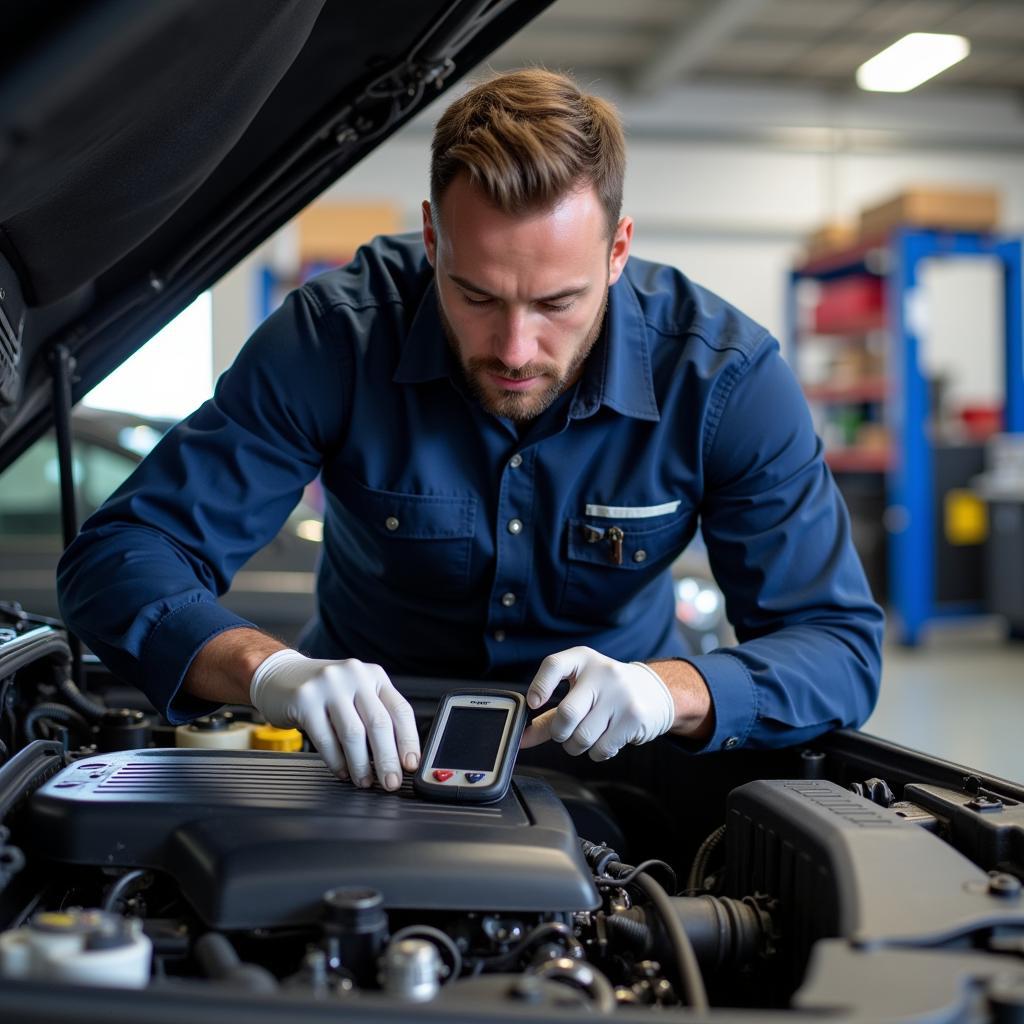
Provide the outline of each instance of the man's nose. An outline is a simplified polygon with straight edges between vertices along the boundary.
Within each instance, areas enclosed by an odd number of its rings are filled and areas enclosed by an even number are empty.
[[[537,353],[537,341],[530,328],[529,318],[526,311],[511,309],[505,314],[495,341],[495,356],[510,369],[516,370],[526,365],[534,359]]]

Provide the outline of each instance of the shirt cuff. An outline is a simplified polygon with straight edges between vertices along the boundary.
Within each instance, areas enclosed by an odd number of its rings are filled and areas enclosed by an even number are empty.
[[[147,639],[142,658],[143,669],[149,676],[148,695],[156,707],[172,725],[183,724],[215,711],[223,705],[180,692],[182,684],[192,662],[199,651],[213,636],[233,628],[260,628],[213,601],[192,601],[171,611],[159,621]]]
[[[713,652],[709,654],[678,659],[691,664],[702,676],[709,690],[714,711],[714,731],[705,742],[676,738],[680,746],[688,752],[696,754],[737,748],[745,744],[756,721],[757,697],[753,681],[742,662],[730,654],[723,652]]]

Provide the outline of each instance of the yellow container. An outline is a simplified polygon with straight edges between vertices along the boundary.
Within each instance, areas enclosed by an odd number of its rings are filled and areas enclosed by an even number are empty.
[[[251,749],[292,752],[301,751],[303,743],[302,734],[296,729],[283,729],[267,725],[262,726],[254,726],[251,735]]]
[[[980,545],[986,540],[988,533],[988,507],[974,492],[964,489],[951,489],[946,494],[944,500],[944,524],[946,538],[949,544],[956,546]]]

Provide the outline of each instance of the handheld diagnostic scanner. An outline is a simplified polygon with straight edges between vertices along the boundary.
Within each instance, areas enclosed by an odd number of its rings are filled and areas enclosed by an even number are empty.
[[[430,800],[481,803],[498,801],[507,793],[527,716],[525,698],[517,692],[501,690],[455,690],[442,696],[429,733],[420,767],[414,777],[414,789],[420,795]]]

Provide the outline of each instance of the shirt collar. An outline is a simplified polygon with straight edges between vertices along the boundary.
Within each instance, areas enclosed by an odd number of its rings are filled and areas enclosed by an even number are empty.
[[[588,357],[581,383],[570,412],[570,418],[579,419],[593,415],[602,404],[631,418],[654,421],[660,420],[654,388],[647,328],[638,297],[624,273],[610,290],[604,325],[601,336]],[[395,383],[421,383],[450,376],[455,381],[460,375],[440,322],[435,284],[432,280],[424,293],[403,345],[398,365],[392,378]]]
[[[420,383],[442,378],[451,375],[454,379],[458,372],[442,327],[438,310],[435,282],[431,279],[418,307],[403,344],[398,364],[392,379],[397,383]]]
[[[602,334],[588,358],[579,390],[570,413],[571,418],[579,419],[593,415],[602,404],[625,416],[657,422],[660,418],[654,388],[648,333],[640,303],[627,277],[624,273],[610,289]]]

